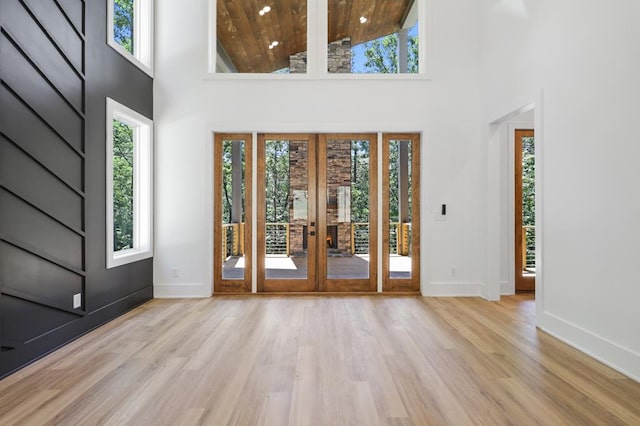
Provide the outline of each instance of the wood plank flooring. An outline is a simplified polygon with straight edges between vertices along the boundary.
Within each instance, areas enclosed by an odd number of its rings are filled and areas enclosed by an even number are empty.
[[[285,297],[221,297],[197,300],[153,300],[68,345],[45,358],[0,381],[0,424],[134,425],[465,425],[469,424],[498,425],[608,425],[640,425],[640,385],[535,328],[533,296],[504,297],[499,303],[467,298],[289,296]]]

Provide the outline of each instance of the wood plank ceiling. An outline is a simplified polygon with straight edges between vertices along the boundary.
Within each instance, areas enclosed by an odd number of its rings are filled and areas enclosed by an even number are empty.
[[[288,67],[290,55],[307,51],[307,0],[217,0],[217,32],[218,48],[222,48],[226,56],[239,73],[267,73]],[[415,0],[329,0],[328,22],[329,30],[328,43],[351,36],[353,46],[395,32],[400,28]],[[272,9],[263,15],[259,13],[266,5]],[[360,16],[368,18],[365,24],[360,23]],[[279,42],[277,46],[269,48],[273,41]]]

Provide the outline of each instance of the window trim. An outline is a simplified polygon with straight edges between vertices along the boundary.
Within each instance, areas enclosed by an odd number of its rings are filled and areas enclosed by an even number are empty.
[[[239,73],[220,73],[216,71],[217,61],[217,0],[208,0],[208,30],[207,67],[203,80],[370,80],[432,80],[434,67],[433,40],[433,0],[416,0],[419,26],[418,31],[419,43],[419,69],[417,73],[376,74],[370,73],[338,73],[332,74],[328,72],[328,47],[326,43],[328,28],[328,2],[324,0],[319,0],[314,8],[310,5],[315,2],[309,1],[307,8],[307,72],[303,74]]]
[[[130,53],[118,43],[114,38],[114,0],[107,0],[107,44],[117,52],[151,77],[153,77],[154,71],[153,63],[154,41],[154,0],[134,0],[133,10],[134,16],[133,24],[134,54]]]
[[[153,256],[153,121],[110,98],[106,98],[106,259],[107,269],[149,258]],[[113,247],[113,148],[113,122],[114,118],[134,127],[134,199],[133,248],[114,252]]]

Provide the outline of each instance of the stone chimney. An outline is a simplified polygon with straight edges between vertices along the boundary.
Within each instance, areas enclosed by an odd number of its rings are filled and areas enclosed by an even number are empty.
[[[349,37],[333,42],[328,45],[328,73],[351,73],[351,41]],[[291,55],[290,54],[289,73],[307,73],[307,52],[301,52]]]

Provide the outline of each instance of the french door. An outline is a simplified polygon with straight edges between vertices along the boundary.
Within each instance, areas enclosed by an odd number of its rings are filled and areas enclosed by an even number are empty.
[[[311,292],[319,290],[316,274],[317,256],[317,230],[316,195],[317,178],[316,157],[317,147],[316,136],[311,134],[259,134],[257,152],[258,161],[257,218],[257,288],[259,292]]]
[[[257,150],[257,288],[259,292],[350,292],[377,291],[377,134],[259,134]]]

